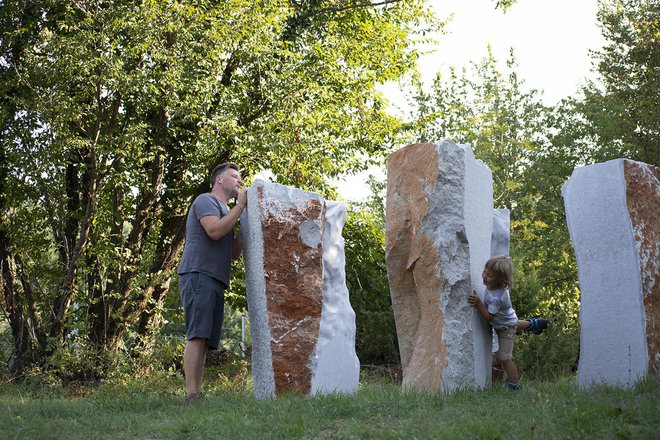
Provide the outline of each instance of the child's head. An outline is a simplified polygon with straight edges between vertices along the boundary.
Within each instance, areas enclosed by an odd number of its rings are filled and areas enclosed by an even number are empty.
[[[490,290],[494,289],[498,289],[506,287],[511,289],[513,285],[513,265],[510,257],[502,255],[498,255],[490,258],[485,264],[483,276],[484,283]]]

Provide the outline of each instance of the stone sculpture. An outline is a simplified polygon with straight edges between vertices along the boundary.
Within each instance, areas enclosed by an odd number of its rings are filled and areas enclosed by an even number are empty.
[[[318,194],[290,187],[258,180],[248,189],[248,206],[241,218],[241,229],[244,245],[247,295],[252,341],[252,369],[255,398],[266,398],[287,392],[310,394],[325,392],[356,392],[359,367],[354,347],[355,331],[355,316],[349,304],[345,280],[336,278],[344,275],[343,241],[340,237],[346,214],[345,209],[330,202],[330,220],[326,226],[326,203]],[[327,249],[335,255],[326,255]]]
[[[435,143],[409,145],[391,154],[388,159],[386,238],[387,268],[403,371],[403,387],[426,391],[453,390],[462,387],[485,387],[491,370],[491,328],[467,302],[467,295],[475,289],[482,296],[481,272],[486,261],[490,256],[491,231],[493,219],[492,174],[486,165],[475,159],[469,146],[444,141]]]
[[[584,387],[601,383],[623,386],[630,386],[648,374],[659,374],[660,367],[660,169],[651,165],[624,159],[617,160],[576,168],[562,189],[569,231],[576,254],[581,295],[580,326],[580,357],[578,369],[578,385]]]
[[[510,210],[505,208],[493,209],[493,217],[491,241],[491,256],[502,255],[509,255],[510,239]]]
[[[491,240],[491,256],[504,255],[509,255],[510,241],[510,210],[505,208],[493,209],[493,218]],[[494,329],[492,331],[492,352],[494,353],[499,350],[499,345],[497,336]]]
[[[252,339],[252,368],[255,397],[260,398],[271,397],[282,392],[295,391],[307,394],[311,388],[311,372],[309,361],[316,348],[323,296],[322,235],[324,216],[324,200],[316,194],[280,185],[257,181],[248,191],[248,206],[241,217],[241,229],[244,245],[248,307]]]

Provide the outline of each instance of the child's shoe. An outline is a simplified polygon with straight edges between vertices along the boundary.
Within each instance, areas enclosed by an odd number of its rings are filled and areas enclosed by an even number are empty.
[[[548,321],[543,318],[527,318],[526,320],[530,322],[530,327],[523,330],[526,332],[530,332],[538,335],[542,333],[544,329],[548,328]]]
[[[519,383],[514,383],[510,381],[507,381],[507,385],[509,389],[514,390],[520,390],[521,388],[521,384]]]

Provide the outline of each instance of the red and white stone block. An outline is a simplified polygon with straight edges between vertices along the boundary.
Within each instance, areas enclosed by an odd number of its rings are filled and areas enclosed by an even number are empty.
[[[577,168],[562,188],[568,227],[576,255],[581,296],[580,325],[580,357],[578,369],[578,384],[583,387],[601,383],[623,386],[629,386],[649,374],[657,375],[660,371],[660,169],[644,163],[622,159]]]
[[[493,220],[492,175],[486,164],[475,159],[469,146],[442,141],[436,144],[431,143],[409,145],[391,154],[388,159],[386,222],[386,253],[388,276],[402,362],[404,387],[431,392],[468,387],[486,387],[491,370],[491,327],[466,300],[473,290],[483,294],[481,271],[490,254],[491,233]]]
[[[248,205],[241,218],[241,233],[243,238],[248,304],[252,342],[252,369],[255,397],[267,398],[288,392],[307,394],[356,391],[360,365],[355,354],[355,315],[348,302],[348,290],[333,289],[330,282],[324,280],[325,251],[324,246],[324,230],[326,226],[326,203],[318,194],[278,184],[256,181],[248,191]],[[333,261],[335,265],[343,262],[343,247],[325,244],[337,254]],[[334,281],[335,287],[343,283],[345,289],[345,281]],[[341,371],[332,370],[334,365],[343,367]],[[337,233],[337,226],[331,226],[332,232]],[[336,299],[337,294],[346,296],[340,300]]]

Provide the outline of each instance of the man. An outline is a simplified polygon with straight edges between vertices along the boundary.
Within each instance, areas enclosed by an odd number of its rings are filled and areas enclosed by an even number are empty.
[[[242,251],[242,244],[240,234],[234,235],[234,227],[247,203],[247,195],[242,183],[238,167],[232,163],[225,163],[215,167],[211,174],[211,192],[199,195],[193,202],[187,216],[185,249],[178,269],[180,292],[185,316],[187,340],[183,358],[186,387],[186,402],[194,402],[204,397],[200,392],[207,351],[218,347],[223,320],[224,308],[224,293],[229,284],[231,259],[239,258]],[[229,199],[236,199],[235,207],[229,211],[228,205]]]

